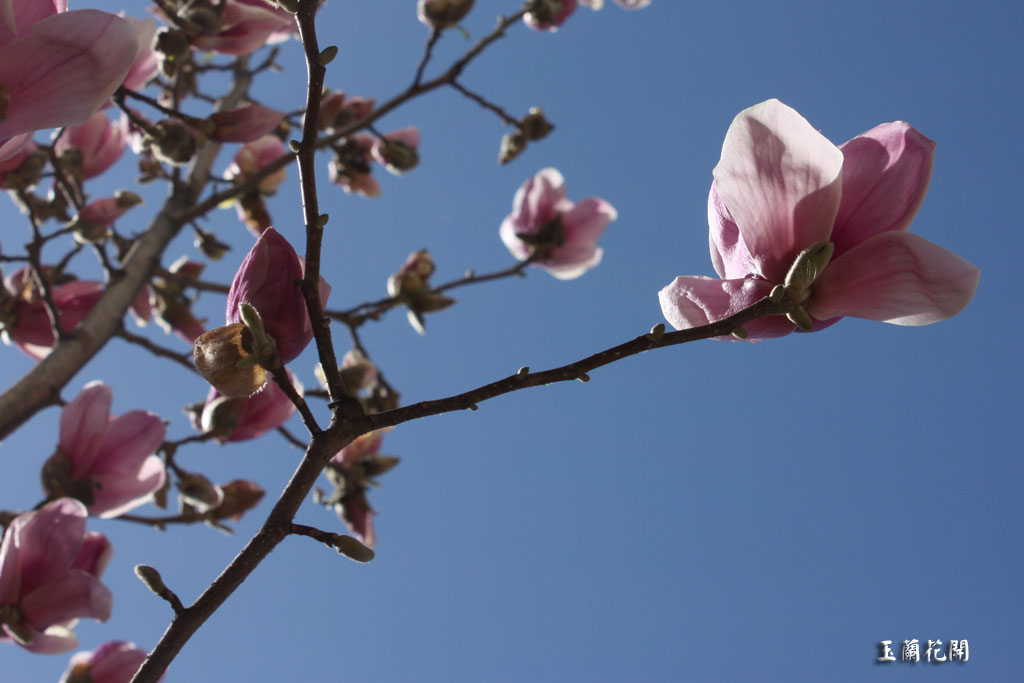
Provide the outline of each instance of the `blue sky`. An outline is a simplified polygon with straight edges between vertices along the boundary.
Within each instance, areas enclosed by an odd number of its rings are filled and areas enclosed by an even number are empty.
[[[383,451],[403,458],[370,497],[377,511],[378,556],[360,566],[305,538],[286,540],[183,650],[166,680],[483,681],[1016,680],[1022,623],[1020,458],[1019,255],[1021,9],[1012,3],[863,2],[691,3],[657,0],[642,12],[579,10],[556,35],[538,34],[519,26],[467,70],[463,82],[516,114],[541,105],[558,129],[507,167],[495,164],[501,122],[452,91],[429,95],[385,117],[383,132],[414,124],[422,129],[421,165],[398,180],[379,171],[381,199],[349,197],[320,177],[320,200],[330,214],[324,263],[334,309],[385,296],[385,280],[415,248],[430,248],[441,281],[512,264],[497,234],[519,184],[542,167],[560,168],[572,198],[603,196],[620,212],[602,240],[605,262],[576,281],[560,282],[545,273],[459,290],[457,307],[427,318],[427,335],[419,338],[396,311],[363,333],[371,354],[408,403],[457,393],[506,376],[524,364],[536,369],[560,365],[636,336],[661,320],[656,292],[678,275],[713,274],[707,250],[706,196],[725,131],[736,112],[772,96],[787,102],[837,144],[885,121],[906,120],[938,143],[930,191],[910,230],[965,257],[983,270],[978,294],[961,316],[930,327],[908,328],[848,319],[823,332],[751,344],[707,341],[645,354],[591,373],[592,380],[524,391],[487,402],[478,410],[404,424],[385,437]],[[117,553],[104,579],[116,596],[109,623],[83,622],[76,628],[85,650],[113,638],[153,647],[171,613],[131,575],[135,563],[152,564],[187,603],[203,589],[251,536],[271,505],[267,500],[229,538],[202,526],[159,532],[112,520],[89,523],[111,537]],[[321,43],[340,46],[327,83],[350,94],[386,99],[409,84],[427,34],[409,4],[330,1],[321,12]],[[168,419],[171,439],[191,433],[180,407],[205,397],[202,380],[116,341],[63,392],[70,400],[87,381],[102,377],[114,387],[114,413],[145,407]],[[215,479],[253,478],[275,497],[302,455],[273,433],[256,442],[182,449],[178,461]],[[0,509],[29,508],[38,501],[38,468],[54,448],[58,411],[49,409],[0,446]],[[879,641],[969,639],[969,663],[875,665]],[[286,71],[263,79],[255,94],[286,111],[300,107],[304,77],[297,44],[288,43],[280,56]],[[68,660],[0,648],[5,679],[55,681]],[[228,282],[252,240],[228,210],[204,224],[236,248],[207,274]],[[303,231],[293,168],[271,207],[277,229],[297,243]],[[478,37],[516,3],[481,0],[465,26]],[[26,222],[9,203],[1,207],[4,245],[27,241]],[[0,385],[9,386],[32,362],[9,347],[0,366]],[[96,196],[131,183],[134,171],[128,161],[92,189]],[[339,531],[335,516],[308,502],[297,521]],[[456,32],[438,45],[436,65],[446,64],[468,45]],[[162,191],[147,187],[148,204],[118,226],[140,230]],[[308,351],[290,366],[311,386],[313,355]],[[218,323],[224,300],[204,296],[201,311]],[[184,237],[170,247],[167,262],[195,251]],[[340,352],[349,347],[341,328],[334,332]]]

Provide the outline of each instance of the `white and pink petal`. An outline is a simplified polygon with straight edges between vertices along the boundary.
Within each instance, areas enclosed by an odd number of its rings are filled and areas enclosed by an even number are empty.
[[[830,236],[842,193],[842,153],[793,109],[776,100],[767,100],[738,114],[727,131],[720,161],[714,172],[718,195],[731,214],[757,266],[757,272],[773,282],[781,282],[796,255],[805,248]]]
[[[812,316],[821,319],[842,316],[851,316],[902,325],[925,325],[947,319],[957,314],[970,302],[977,288],[980,270],[957,255],[916,235],[904,232],[886,232],[875,236],[851,249],[832,261],[815,283],[807,309]]]

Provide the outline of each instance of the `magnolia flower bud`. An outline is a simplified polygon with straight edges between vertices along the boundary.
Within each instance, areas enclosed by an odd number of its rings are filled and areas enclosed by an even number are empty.
[[[201,335],[195,340],[194,351],[194,358],[197,369],[203,377],[223,395],[229,397],[243,397],[250,396],[261,388],[267,381],[265,369],[257,364],[253,351],[253,336],[244,323],[234,323],[211,330]]]
[[[515,159],[525,150],[527,143],[527,138],[522,131],[517,129],[516,131],[506,134],[502,137],[499,154],[499,163],[503,165],[508,163]]]
[[[229,518],[235,521],[239,520],[245,512],[256,506],[266,493],[260,486],[253,482],[242,480],[234,480],[219,487],[223,493],[223,501],[209,512],[216,519],[222,519]]]
[[[575,10],[579,0],[529,0],[526,5],[528,11],[524,16],[524,22],[531,28],[535,30],[555,31]]]
[[[185,473],[177,484],[181,497],[182,503],[190,505],[202,513],[215,508],[224,500],[224,494],[221,488],[213,484],[203,475],[196,473]]]
[[[441,30],[454,25],[463,19],[473,6],[475,0],[419,0],[417,7],[418,18],[425,25],[436,30]]]
[[[419,162],[419,157],[417,149],[420,143],[419,129],[413,125],[388,134],[383,138],[379,138],[374,141],[372,152],[373,158],[386,167],[391,173],[398,175],[415,167]]]
[[[165,119],[154,125],[158,138],[153,150],[155,155],[161,160],[172,165],[183,165],[191,160],[197,149],[197,142],[194,134],[190,128],[182,122],[174,119]]]
[[[519,122],[522,132],[532,141],[537,141],[546,137],[555,127],[546,119],[542,110],[538,107],[532,107],[524,118]]]
[[[154,48],[156,52],[163,56],[165,60],[172,61],[184,56],[188,53],[189,47],[188,37],[181,31],[173,28],[161,28],[157,33]]]
[[[249,105],[230,110],[214,113],[208,118],[214,127],[209,137],[215,141],[226,142],[252,142],[268,134],[276,128],[284,118],[284,113],[259,105]]]

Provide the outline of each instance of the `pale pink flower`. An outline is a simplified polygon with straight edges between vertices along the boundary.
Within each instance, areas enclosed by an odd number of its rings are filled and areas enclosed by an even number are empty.
[[[443,29],[455,25],[464,18],[467,13],[472,9],[475,0],[418,0],[417,7],[417,12],[420,22],[430,28]]]
[[[847,315],[903,325],[926,325],[956,315],[973,297],[979,278],[978,269],[958,256],[906,231],[923,199],[932,170],[934,143],[904,122],[884,123],[836,148],[793,109],[774,99],[740,112],[728,130],[709,199],[710,246],[712,262],[721,280],[700,276],[679,277],[659,293],[663,314],[679,330],[722,319],[768,295],[777,284],[783,283],[798,253],[822,241],[830,241],[836,248],[824,271],[803,294],[803,307],[812,319],[814,329],[820,329]],[[752,339],[782,336],[797,329],[785,316],[769,316],[744,326]]]
[[[119,191],[115,196],[92,200],[81,209],[73,221],[69,225],[75,230],[74,235],[77,240],[83,243],[95,242],[107,238],[110,233],[109,228],[122,216],[128,211],[144,201],[139,196],[131,192]]]
[[[371,152],[374,159],[379,163],[385,166],[389,172],[398,175],[415,167],[419,163],[418,148],[420,141],[419,129],[415,126],[410,126],[388,133],[382,138],[375,138]]]
[[[213,386],[209,392],[198,423],[194,425],[203,432],[215,431],[219,434],[214,439],[219,443],[235,442],[253,439],[279,427],[289,420],[296,410],[295,406],[275,381],[269,381],[260,392],[248,397],[234,398],[223,397]],[[291,371],[286,371],[297,393],[301,396],[304,391],[303,385]]]
[[[42,653],[65,652],[77,646],[77,639],[71,630],[78,618],[86,617],[106,621],[112,612],[112,594],[99,580],[112,552],[106,538],[96,532],[86,533],[86,508],[81,502],[63,497],[46,505],[37,511],[18,516],[7,529],[0,547],[0,641],[15,642],[33,652]]]
[[[66,2],[0,0],[0,159],[13,155],[29,140],[31,131],[83,123],[104,104],[123,80],[137,53],[136,33],[128,22],[111,14],[94,10],[64,11]]]
[[[165,426],[159,416],[149,412],[134,410],[117,417],[111,415],[112,393],[110,387],[97,380],[86,385],[82,392],[62,410],[60,421],[59,450],[47,464],[43,479],[44,486],[51,497],[72,496],[86,504],[89,514],[106,518],[118,516],[147,502],[153,493],[163,485],[166,475],[162,460],[153,454],[165,437]]]
[[[331,162],[329,168],[329,177],[332,182],[339,185],[348,193],[354,193],[369,198],[377,198],[380,194],[380,187],[378,182],[373,176],[370,164],[374,140],[370,135],[359,134],[350,137],[336,149],[337,154]]]
[[[322,98],[319,125],[321,129],[336,130],[357,122],[367,117],[372,112],[375,105],[375,99],[358,96],[346,97],[345,92],[337,91],[328,93]]]
[[[130,642],[120,641],[109,641],[90,652],[78,652],[72,656],[69,667],[60,679],[60,683],[129,683],[144,661],[147,653]]]
[[[379,455],[384,430],[378,430],[360,436],[331,459],[328,477],[339,486],[338,498],[335,507],[340,517],[354,536],[364,544],[371,547],[375,544],[375,534],[373,522],[373,510],[370,506],[366,497],[366,492],[370,484],[369,477],[389,469],[397,463],[397,459],[389,459]],[[373,467],[378,461],[385,463],[382,468]]]
[[[617,212],[606,200],[590,196],[575,204],[567,198],[563,176],[555,168],[545,168],[525,182],[516,193],[513,203],[513,212],[502,222],[500,235],[505,245],[517,259],[524,260],[536,254],[535,263],[559,279],[574,279],[600,262],[604,250],[595,245],[611,221],[617,220]]]
[[[109,119],[104,111],[100,110],[93,114],[85,123],[67,128],[55,143],[55,150],[58,155],[64,153],[73,148],[81,154],[81,179],[88,179],[100,175],[114,164],[123,153],[126,143],[126,131],[124,118],[119,117],[116,122]]]
[[[47,356],[56,342],[50,320],[40,296],[30,278],[29,268],[21,268],[5,278],[4,285],[8,293],[0,297],[4,303],[0,307],[0,323],[3,327],[2,334],[4,342],[14,345],[30,356],[38,360]],[[61,327],[66,331],[71,331],[81,323],[103,293],[103,283],[90,281],[73,281],[53,288],[54,302],[60,314]]]
[[[252,104],[212,114],[210,118],[215,127],[210,135],[211,139],[221,142],[251,142],[268,134],[280,124],[284,117],[284,113],[261,105]]]
[[[39,149],[30,139],[20,149],[11,156],[6,158],[0,152],[0,189],[8,189],[12,186],[8,183],[8,175],[16,172],[27,159]]]
[[[142,90],[159,71],[159,55],[154,49],[157,26],[156,22],[151,19],[142,20],[129,17],[124,17],[132,26],[135,31],[138,44],[138,48],[135,59],[125,77],[123,84],[125,88],[132,90]]]
[[[299,355],[313,337],[313,331],[300,285],[303,275],[304,265],[288,241],[273,228],[268,228],[261,235],[243,261],[233,280],[227,297],[226,318],[228,324],[241,322],[238,304],[244,302],[250,304],[259,312],[264,328],[275,339],[282,364],[289,362]],[[325,304],[331,287],[320,277],[320,304]]]
[[[524,23],[532,29],[540,31],[556,31],[576,9],[578,0],[533,0],[531,11],[524,15]]]
[[[277,43],[288,39],[297,29],[294,16],[281,9],[271,7],[262,0],[226,0],[220,16],[220,29],[215,34],[199,36],[192,43],[199,49],[234,55],[243,55],[251,53],[267,44]]]
[[[241,146],[225,174],[229,180],[254,174],[287,153],[285,146],[279,138],[273,135],[267,135]],[[263,194],[273,194],[286,177],[286,168],[282,167],[261,180],[257,187]]]

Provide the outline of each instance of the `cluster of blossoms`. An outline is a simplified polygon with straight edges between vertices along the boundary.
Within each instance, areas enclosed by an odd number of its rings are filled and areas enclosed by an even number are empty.
[[[118,88],[142,89],[159,72],[183,82],[196,76],[182,66],[193,49],[239,56],[287,39],[296,31],[294,15],[260,0],[196,0],[161,7],[176,8],[168,28],[89,10],[68,13],[65,0],[0,0],[0,187],[23,190],[40,182],[50,162],[84,198],[75,213],[56,203],[50,208],[81,245],[111,241],[116,220],[142,200],[127,191],[87,201],[82,184],[106,172],[131,146],[151,180],[163,173],[161,164],[184,165],[206,141],[242,143],[224,177],[238,186],[259,173],[263,176],[234,201],[241,219],[257,239],[230,283],[224,325],[206,332],[184,290],[199,277],[204,264],[184,258],[142,287],[131,309],[141,323],[153,318],[193,346],[196,368],[212,386],[191,417],[202,438],[227,443],[254,439],[283,425],[297,410],[291,396],[303,396],[303,384],[285,365],[296,359],[314,337],[303,283],[305,262],[275,228],[264,201],[285,180],[285,114],[253,102],[200,119],[182,115],[152,123],[120,102],[124,115],[112,120],[104,107]],[[883,124],[837,148],[791,108],[770,100],[739,113],[727,134],[708,200],[711,259],[719,278],[679,276],[659,294],[664,317],[679,330],[715,322],[768,297],[785,313],[752,321],[738,334],[752,340],[826,328],[846,315],[907,325],[929,324],[957,314],[975,294],[979,270],[956,255],[906,231],[926,193],[935,144],[904,122]],[[116,517],[159,497],[169,486],[167,468],[155,451],[171,452],[163,420],[144,410],[111,416],[112,389],[94,381],[61,411],[57,449],[43,467],[44,505],[9,520],[0,549],[0,639],[37,652],[62,652],[75,648],[74,621],[83,617],[107,620],[113,598],[100,579],[113,550],[103,534],[85,531],[87,517]],[[536,265],[559,279],[574,279],[601,262],[603,250],[596,245],[618,211],[601,197],[570,201],[561,172],[547,167],[523,183],[498,234],[520,266]],[[104,291],[104,283],[77,280],[55,268],[36,266],[11,272],[0,289],[0,323],[4,339],[39,360],[86,317]],[[374,113],[375,100],[327,91],[322,95],[320,129],[331,137],[330,179],[349,193],[379,197],[373,163],[398,176],[419,164],[420,131],[413,125],[384,135],[357,133]],[[381,453],[385,429],[360,435],[330,459],[324,472],[334,491],[318,496],[363,544],[373,546],[376,539],[368,490],[400,460]],[[264,491],[251,482],[237,480],[221,485],[175,467],[183,514],[213,524],[239,517],[259,501]],[[389,297],[407,308],[412,325],[422,334],[425,314],[448,308],[456,302],[430,286],[436,265],[426,249],[415,251],[388,281]],[[63,680],[69,683],[128,681],[146,655],[129,642],[114,641],[75,656]],[[368,414],[396,408],[398,397],[362,352],[349,352],[339,368],[344,390]],[[555,31],[580,5],[599,10],[603,0],[530,0],[523,21],[534,30]],[[473,7],[473,0],[418,0],[417,15],[435,33],[459,24]],[[535,107],[502,142],[503,164],[553,128]],[[198,227],[197,247],[209,258],[219,258],[227,247]],[[49,155],[30,140],[34,130],[62,126]],[[651,0],[614,0],[624,9],[641,9]],[[317,294],[323,308],[331,288],[321,277]]]

